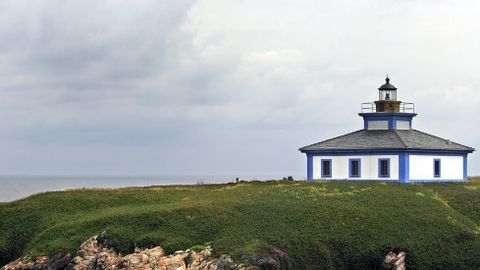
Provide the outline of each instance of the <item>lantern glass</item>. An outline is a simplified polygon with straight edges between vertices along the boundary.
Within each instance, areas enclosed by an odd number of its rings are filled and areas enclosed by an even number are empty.
[[[384,101],[388,101],[388,100],[392,101],[396,101],[397,99],[397,95],[396,90],[380,90],[379,93],[379,100]]]

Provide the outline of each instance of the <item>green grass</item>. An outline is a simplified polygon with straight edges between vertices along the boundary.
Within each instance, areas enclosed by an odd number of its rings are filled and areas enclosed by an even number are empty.
[[[236,184],[193,186],[174,186],[151,188],[130,188],[111,190],[79,190],[41,194],[10,203],[0,204],[0,265],[24,255],[40,255],[58,251],[75,252],[79,245],[91,236],[106,231],[108,240],[122,253],[131,253],[135,246],[147,246],[160,245],[169,253],[190,247],[198,248],[210,242],[217,255],[227,253],[237,258],[267,251],[272,246],[280,248],[288,253],[294,269],[363,269],[378,266],[388,248],[397,248],[407,251],[407,267],[418,269],[471,269],[480,267],[480,179],[472,179],[467,183],[407,184],[367,182],[243,182]]]

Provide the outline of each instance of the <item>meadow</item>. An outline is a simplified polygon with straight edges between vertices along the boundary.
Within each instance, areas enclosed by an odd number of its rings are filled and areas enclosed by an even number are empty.
[[[465,183],[435,183],[413,184],[342,181],[292,181],[242,182],[234,184],[171,186],[101,190],[91,190],[85,189],[38,194],[18,201],[0,204],[0,265],[25,255],[32,256],[48,254],[59,251],[66,251],[74,254],[79,245],[91,236],[105,232],[110,245],[123,254],[132,252],[135,247],[162,246],[168,253],[193,247],[212,246],[216,255],[229,254],[237,259],[269,252],[273,247],[287,252],[292,269],[358,269],[379,268],[386,253],[393,248],[407,252],[407,267],[417,269],[471,269],[480,267],[480,179],[470,179]]]

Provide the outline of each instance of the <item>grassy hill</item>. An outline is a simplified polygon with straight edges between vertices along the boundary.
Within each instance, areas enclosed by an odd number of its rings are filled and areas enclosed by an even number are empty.
[[[210,242],[217,254],[227,253],[237,258],[277,247],[287,252],[295,269],[365,269],[378,265],[389,248],[397,248],[407,252],[407,267],[419,269],[471,269],[480,267],[480,179],[471,179],[468,183],[426,184],[407,184],[367,182],[289,182],[282,181],[260,182],[243,182],[236,184],[189,186],[175,186],[105,190],[81,190],[45,193],[10,203],[0,204],[0,264],[4,264],[22,255],[40,255],[62,250],[73,253],[81,243],[93,235],[106,231],[109,241],[123,253],[130,253],[136,245],[146,246],[159,245],[170,252]]]

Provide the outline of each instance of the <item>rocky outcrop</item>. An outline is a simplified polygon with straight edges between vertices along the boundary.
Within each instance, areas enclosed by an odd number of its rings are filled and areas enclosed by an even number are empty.
[[[34,259],[25,257],[12,262],[4,266],[0,270],[122,270],[126,269],[131,270],[252,270],[256,269],[269,270],[288,270],[292,269],[289,255],[284,251],[275,247],[271,247],[260,254],[249,257],[242,257],[242,263],[235,262],[229,255],[223,255],[218,258],[213,257],[212,250],[209,246],[198,252],[192,250],[178,251],[170,255],[166,255],[163,249],[159,246],[150,249],[140,250],[122,257],[114,249],[107,247],[102,236],[93,236],[82,244],[73,258],[70,254],[63,252],[59,252],[49,256],[42,256]],[[406,252],[398,250],[392,250],[388,252],[379,266],[384,269],[397,270],[406,270],[405,264]]]
[[[72,259],[71,255],[66,253],[59,253],[49,256],[44,256],[33,259],[27,258],[21,258],[4,266],[0,270],[98,270],[102,269],[113,270],[127,269],[132,270],[154,269],[165,270],[237,270],[258,269],[257,267],[240,264],[235,263],[229,256],[224,255],[219,258],[212,258],[212,249],[208,247],[198,253],[192,250],[178,251],[171,255],[166,256],[164,250],[160,247],[156,247],[136,252],[125,256],[121,256],[113,249],[104,246],[96,235],[82,244],[78,250],[76,256]]]

